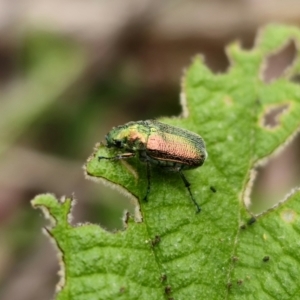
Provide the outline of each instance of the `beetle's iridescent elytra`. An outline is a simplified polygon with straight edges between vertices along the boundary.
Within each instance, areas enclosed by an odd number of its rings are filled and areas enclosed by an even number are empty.
[[[106,136],[107,147],[119,149],[123,152],[113,157],[107,157],[99,156],[98,159],[110,159],[114,160],[131,158],[137,156],[141,161],[146,163],[148,184],[144,200],[147,201],[150,192],[151,182],[150,166],[155,165],[167,171],[179,173],[190,195],[191,199],[195,205],[198,213],[201,210],[199,205],[194,198],[190,188],[190,184],[185,177],[182,171],[199,167],[203,164],[207,157],[207,154],[204,141],[199,135],[190,131],[162,123],[154,120],[130,122],[120,126],[114,127]]]

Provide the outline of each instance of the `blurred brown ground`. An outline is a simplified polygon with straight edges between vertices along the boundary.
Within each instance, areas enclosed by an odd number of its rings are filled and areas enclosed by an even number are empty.
[[[195,54],[201,53],[205,56],[207,64],[214,72],[226,72],[229,63],[223,47],[230,42],[239,39],[245,48],[251,48],[258,27],[269,22],[280,22],[298,25],[300,18],[300,2],[295,1],[221,0],[198,1],[118,0],[110,1],[42,0],[20,1],[0,0],[0,299],[5,300],[31,300],[52,299],[57,276],[58,264],[54,250],[45,236],[41,234],[41,227],[46,225],[39,212],[32,209],[29,202],[37,193],[50,192],[58,196],[75,194],[75,198],[79,199],[74,212],[74,223],[88,221],[98,223],[111,230],[121,228],[121,217],[124,209],[132,210],[132,204],[118,193],[84,179],[82,166],[97,142],[101,141],[111,127],[128,121],[180,114],[179,97],[181,76]],[[271,206],[271,200],[279,200],[292,186],[299,185],[299,165],[295,162],[299,156],[300,142],[297,137],[280,156],[272,160],[258,177],[254,192],[256,203],[255,211]],[[70,76],[60,77],[59,66],[42,64],[44,57],[52,57],[52,51],[64,51],[65,43],[83,52],[83,62],[70,71]],[[289,62],[290,49],[286,49],[279,58],[272,62],[273,66],[267,75],[271,78]],[[56,91],[56,87],[38,80],[48,71],[54,74],[51,80],[65,83]],[[39,99],[39,93],[48,100]]]

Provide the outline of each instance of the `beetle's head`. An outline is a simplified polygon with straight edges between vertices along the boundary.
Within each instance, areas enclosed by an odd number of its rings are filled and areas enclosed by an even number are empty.
[[[107,147],[110,148],[112,147],[120,149],[124,149],[130,151],[142,150],[146,147],[146,143],[148,131],[142,126],[137,122],[130,122],[128,123],[114,128],[106,135]]]
[[[126,141],[127,141],[125,129],[121,126],[120,126],[113,128],[106,136],[107,148],[116,148],[121,149],[126,148]]]

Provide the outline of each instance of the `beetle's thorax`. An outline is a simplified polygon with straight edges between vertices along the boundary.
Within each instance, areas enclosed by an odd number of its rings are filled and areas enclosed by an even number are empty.
[[[142,131],[137,130],[134,128],[130,128],[128,132],[127,139],[127,145],[128,149],[137,150],[142,150],[146,148],[147,141],[148,137],[149,136]]]

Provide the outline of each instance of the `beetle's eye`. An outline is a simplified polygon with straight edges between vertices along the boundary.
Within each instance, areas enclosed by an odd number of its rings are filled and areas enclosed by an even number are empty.
[[[122,144],[120,140],[115,140],[115,147],[120,148],[122,147]]]

